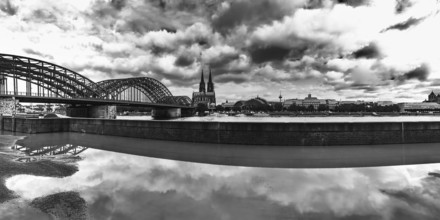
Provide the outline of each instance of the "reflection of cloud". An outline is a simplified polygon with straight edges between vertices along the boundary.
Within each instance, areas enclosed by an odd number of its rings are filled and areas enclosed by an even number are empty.
[[[126,219],[136,219],[140,218],[159,219],[275,219],[282,217],[318,219],[322,218],[331,219],[353,218],[380,219],[390,215],[392,220],[402,202],[390,192],[404,193],[414,188],[426,188],[440,190],[435,181],[427,182],[423,179],[429,171],[435,170],[436,166],[428,165],[370,168],[320,169],[276,169],[221,166],[155,159],[88,149],[84,154],[85,159],[79,162],[79,172],[70,177],[59,179],[28,176],[17,176],[10,178],[7,182],[8,187],[24,197],[30,199],[61,191],[79,191],[82,197],[88,202],[90,215],[100,220],[109,216]],[[420,190],[415,193],[421,199],[433,195]],[[427,209],[426,215],[435,213]],[[421,216],[414,212],[411,216]],[[33,188],[27,187],[32,183]],[[427,204],[432,200],[426,200]]]

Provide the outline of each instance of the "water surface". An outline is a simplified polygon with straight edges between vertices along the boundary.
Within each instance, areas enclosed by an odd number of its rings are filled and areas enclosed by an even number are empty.
[[[421,122],[440,121],[440,116],[428,116],[424,115],[422,116],[312,116],[308,117],[294,116],[265,117],[245,116],[215,116],[193,117],[187,117],[172,119],[174,121],[209,121],[232,122],[308,122],[312,123],[317,122],[380,122]],[[117,119],[136,120],[152,120],[152,116],[117,116]]]
[[[6,186],[19,197],[0,204],[0,219],[48,219],[46,214],[28,204],[35,199],[62,192],[78,192],[87,204],[87,218],[92,219],[247,219],[253,220],[266,219],[437,219],[440,212],[440,173],[440,164],[408,165],[353,168],[323,168],[305,169],[267,168],[215,165],[154,158],[90,148],[92,146],[81,146],[70,139],[64,136],[65,144],[54,138],[34,138],[35,142],[17,142],[25,145],[11,150],[24,157],[32,157],[38,160],[56,160],[74,164],[78,167],[78,171],[72,175],[60,178],[30,175],[14,175],[6,180]],[[120,148],[127,148],[137,144],[130,139],[125,139],[126,143]],[[82,136],[83,140],[92,136]],[[102,135],[102,140],[108,139]],[[147,142],[152,145],[157,142]],[[44,146],[46,150],[39,150]]]

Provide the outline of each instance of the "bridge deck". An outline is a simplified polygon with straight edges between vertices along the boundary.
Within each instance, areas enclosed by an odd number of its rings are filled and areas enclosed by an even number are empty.
[[[120,105],[131,106],[144,107],[167,108],[173,107],[180,108],[194,108],[190,106],[175,105],[171,104],[151,103],[145,102],[140,102],[120,100],[95,99],[87,98],[88,99],[76,98],[69,98],[69,99],[57,97],[50,97],[34,96],[18,95],[4,94],[0,94],[0,98],[11,98],[15,97],[19,102],[40,103],[51,103],[74,104],[78,104],[101,105]]]

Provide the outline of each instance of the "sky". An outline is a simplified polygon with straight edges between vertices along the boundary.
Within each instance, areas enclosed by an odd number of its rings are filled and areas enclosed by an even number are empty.
[[[206,74],[211,67],[218,103],[247,99],[258,96],[270,100],[277,100],[281,91],[283,98],[304,98],[309,93],[320,98],[332,98],[338,100],[363,100],[370,101],[389,100],[397,102],[425,100],[431,91],[440,92],[440,32],[438,28],[440,21],[440,4],[435,0],[207,0],[73,0],[0,0],[0,35],[1,53],[27,56],[55,63],[75,71],[95,81],[117,78],[146,76],[160,80],[175,95],[185,95],[191,97],[193,91],[197,91],[202,67]]]

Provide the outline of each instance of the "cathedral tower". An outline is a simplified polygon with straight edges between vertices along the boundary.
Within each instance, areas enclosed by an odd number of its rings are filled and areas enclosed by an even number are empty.
[[[207,92],[214,92],[214,83],[212,82],[211,69],[210,67],[209,72],[209,80],[207,86]]]
[[[201,75],[201,79],[199,87],[199,92],[206,92],[205,87],[204,76],[203,72],[203,68],[202,67]]]

